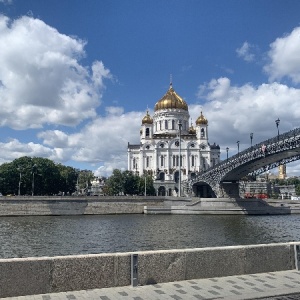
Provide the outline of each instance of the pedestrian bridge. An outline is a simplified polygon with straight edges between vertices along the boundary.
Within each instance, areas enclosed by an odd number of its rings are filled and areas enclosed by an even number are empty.
[[[195,177],[185,181],[182,184],[184,194],[191,196],[196,195],[197,188],[202,185],[208,185],[211,189],[214,197],[239,197],[238,184],[239,180],[248,175],[255,176],[277,167],[300,159],[300,128],[295,129],[262,142],[242,151],[235,155],[208,169],[201,172],[197,173]]]

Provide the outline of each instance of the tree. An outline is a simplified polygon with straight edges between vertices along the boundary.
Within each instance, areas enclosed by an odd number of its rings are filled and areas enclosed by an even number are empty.
[[[0,166],[0,192],[4,194],[29,195],[33,194],[36,195],[49,195],[56,194],[61,191],[72,193],[75,191],[76,183],[78,175],[78,171],[73,168],[60,165],[46,158],[32,157],[25,156],[14,160],[10,163],[5,163]]]
[[[139,188],[140,180],[139,176],[135,175],[134,175],[132,171],[125,171],[122,173],[123,181],[123,190],[124,194],[133,195],[139,194]]]
[[[123,172],[117,169],[115,169],[110,177],[107,179],[104,192],[109,195],[118,195],[122,194],[135,195],[144,195],[145,191],[145,182],[146,186],[147,195],[155,195],[155,189],[154,189],[152,176],[146,175],[141,177],[137,175],[130,171],[125,171]]]
[[[78,173],[78,186],[80,190],[85,190],[86,193],[91,185],[91,181],[93,180],[94,176],[93,172],[88,170],[80,170]]]
[[[106,182],[107,187],[106,189],[106,193],[109,195],[118,195],[121,193],[123,193],[123,178],[122,173],[120,170],[116,169],[114,169],[112,174],[108,179]]]
[[[0,192],[5,195],[10,194],[15,194],[18,188],[18,175],[15,170],[12,169],[10,163],[5,163],[0,166]]]
[[[74,168],[69,166],[65,166],[61,164],[57,164],[57,167],[60,173],[60,191],[65,193],[66,194],[72,195],[76,190],[77,181],[79,174],[80,170]]]

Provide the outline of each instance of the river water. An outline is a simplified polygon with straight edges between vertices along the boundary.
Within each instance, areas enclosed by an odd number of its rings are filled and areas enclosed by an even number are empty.
[[[242,215],[236,216],[200,215],[95,215],[91,216],[54,216],[32,217],[0,217],[0,258],[44,256],[121,252],[146,250],[193,248],[215,246],[238,245],[300,241],[300,215],[270,216],[248,216]]]

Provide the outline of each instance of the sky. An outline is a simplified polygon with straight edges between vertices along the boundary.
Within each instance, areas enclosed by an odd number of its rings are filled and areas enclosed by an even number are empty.
[[[221,159],[226,159],[226,147],[229,147],[229,156],[237,154],[237,141],[240,141],[239,151],[250,147],[250,133],[253,133],[253,145],[277,135],[276,119],[280,119],[279,129],[280,134],[300,126],[300,0],[171,0],[167,1],[159,0],[0,0],[0,164],[25,156],[49,158],[55,162],[81,169],[89,169],[99,176],[109,176],[114,168],[127,170],[127,144],[139,144],[139,128],[148,108],[152,116],[155,103],[165,94],[169,87],[171,73],[174,90],[187,102],[192,123],[196,120],[201,111],[208,120],[209,142],[221,145]],[[287,165],[288,176],[300,176],[300,161]]]

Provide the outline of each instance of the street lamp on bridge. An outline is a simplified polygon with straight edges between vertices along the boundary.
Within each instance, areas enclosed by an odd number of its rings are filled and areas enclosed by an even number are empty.
[[[280,119],[279,118],[276,120],[275,121],[278,133],[278,142],[279,140],[279,129]]]
[[[238,153],[239,155],[239,147],[240,141],[237,141]]]
[[[254,133],[250,133],[251,147],[252,148],[253,134]]]
[[[228,155],[229,147],[226,147],[227,157],[227,161],[228,159]]]

